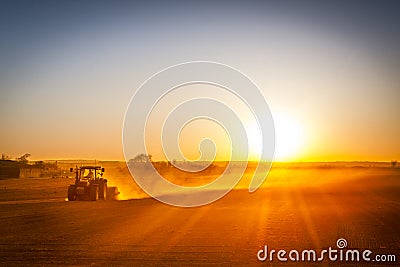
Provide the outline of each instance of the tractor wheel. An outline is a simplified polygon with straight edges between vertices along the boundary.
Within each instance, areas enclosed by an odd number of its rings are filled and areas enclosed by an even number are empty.
[[[98,199],[99,194],[98,185],[93,184],[89,186],[89,196],[91,201],[97,201]]]
[[[99,199],[102,200],[106,200],[107,198],[107,181],[103,180],[101,180],[99,184]]]
[[[77,197],[76,188],[76,186],[74,185],[70,185],[68,188],[68,200],[71,201],[75,201]]]

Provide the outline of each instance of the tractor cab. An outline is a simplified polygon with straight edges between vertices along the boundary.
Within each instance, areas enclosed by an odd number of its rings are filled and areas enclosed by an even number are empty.
[[[77,168],[76,171],[76,179],[79,180],[84,180],[101,179],[105,170],[105,169],[99,166],[84,166],[80,168]],[[71,172],[73,172],[73,168],[71,168]]]

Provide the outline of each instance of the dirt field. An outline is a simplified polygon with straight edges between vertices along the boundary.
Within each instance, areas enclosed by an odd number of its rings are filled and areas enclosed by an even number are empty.
[[[277,260],[261,262],[257,260],[257,252],[267,244],[269,249],[301,250],[308,249],[321,250],[330,246],[336,248],[336,241],[340,238],[346,238],[349,248],[362,250],[370,249],[374,254],[394,254],[398,263],[356,262],[330,262],[326,259],[318,264],[324,266],[398,266],[400,261],[400,169],[382,168],[277,168],[273,170],[262,188],[253,194],[239,188],[213,204],[198,208],[179,208],[167,206],[152,199],[128,199],[132,197],[146,197],[137,191],[130,178],[123,175],[124,171],[120,166],[115,170],[107,173],[116,185],[124,184],[121,189],[126,200],[110,202],[69,202],[65,200],[67,186],[74,180],[65,178],[47,179],[16,179],[0,180],[0,266],[54,266],[58,265],[75,266],[157,266],[186,265],[243,266],[248,265],[283,266],[288,264],[294,266],[314,266],[309,262],[292,262],[282,263]]]

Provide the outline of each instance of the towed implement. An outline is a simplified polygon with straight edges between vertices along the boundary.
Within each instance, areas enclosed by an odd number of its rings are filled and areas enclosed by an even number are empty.
[[[75,167],[75,183],[70,185],[68,188],[68,201],[83,200],[88,200],[92,201],[103,200],[117,200],[119,193],[117,187],[113,186],[108,186],[107,179],[103,178],[103,174],[105,170],[100,166],[84,166],[80,167]],[[69,171],[74,172],[73,167]]]

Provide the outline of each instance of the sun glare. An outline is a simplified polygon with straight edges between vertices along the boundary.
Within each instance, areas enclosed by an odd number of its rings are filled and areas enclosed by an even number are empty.
[[[274,117],[275,130],[276,134],[276,138],[275,161],[287,161],[298,160],[301,152],[301,149],[304,144],[304,129],[302,124],[297,120],[293,117],[288,116],[283,114],[275,114]]]

